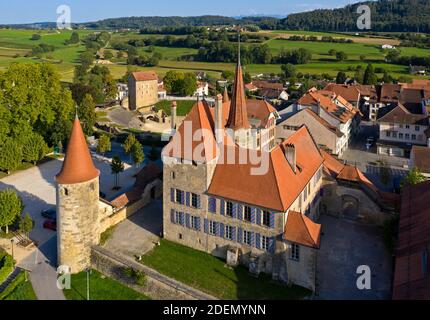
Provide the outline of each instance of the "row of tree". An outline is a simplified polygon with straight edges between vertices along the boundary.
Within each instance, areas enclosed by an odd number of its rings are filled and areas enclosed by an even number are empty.
[[[14,190],[10,189],[4,190],[0,191],[0,232],[2,232],[4,227],[6,235],[9,233],[9,227],[19,221],[19,230],[23,233],[28,236],[29,232],[34,228],[34,222],[28,213],[23,216],[22,214],[24,210],[24,205],[22,200]]]

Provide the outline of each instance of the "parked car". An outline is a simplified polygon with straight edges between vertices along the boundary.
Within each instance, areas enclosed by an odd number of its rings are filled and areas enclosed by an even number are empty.
[[[46,219],[48,220],[45,220],[43,224],[43,228],[55,231],[57,230],[56,221],[57,220]]]
[[[45,218],[52,220],[56,220],[57,218],[56,214],[56,210],[54,209],[46,209],[48,210],[43,210],[41,213],[41,215]]]

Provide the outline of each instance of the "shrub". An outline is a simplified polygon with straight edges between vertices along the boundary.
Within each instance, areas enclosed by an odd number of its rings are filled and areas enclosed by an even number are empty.
[[[137,285],[142,286],[145,284],[146,280],[146,276],[142,271],[136,270],[130,267],[126,267],[128,268],[124,268],[124,274],[128,277],[134,280]]]

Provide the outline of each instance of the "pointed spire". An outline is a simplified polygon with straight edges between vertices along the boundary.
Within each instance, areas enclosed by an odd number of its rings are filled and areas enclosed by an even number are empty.
[[[230,107],[229,116],[227,123],[227,127],[235,130],[243,128],[246,129],[250,128],[247,115],[246,100],[245,90],[244,86],[243,77],[243,73],[240,60],[240,27],[238,33],[238,60],[236,68],[235,78],[231,103]]]
[[[230,101],[228,94],[227,88],[225,85],[224,89],[223,98],[223,102],[225,103]]]
[[[74,121],[72,130],[61,172],[55,177],[58,184],[73,184],[85,182],[92,180],[99,176],[99,170],[95,168],[88,147],[80,122],[77,116]]]

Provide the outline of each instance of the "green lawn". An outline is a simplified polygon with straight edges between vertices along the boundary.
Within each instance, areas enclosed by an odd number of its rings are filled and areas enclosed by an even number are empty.
[[[38,300],[35,294],[30,281],[29,282],[28,273],[26,276],[26,271],[22,271],[9,285],[5,290],[5,291],[0,294],[0,300]]]
[[[186,116],[196,102],[196,98],[195,100],[178,100],[177,103],[177,115],[180,116]],[[162,109],[163,109],[166,114],[170,116],[170,110],[172,102],[173,101],[169,101],[165,100],[157,103],[155,106],[157,110]]]
[[[142,263],[159,271],[164,274],[222,299],[300,299],[311,293],[307,289],[295,286],[290,287],[272,281],[269,276],[260,275],[258,279],[250,275],[248,271],[243,267],[238,267],[233,269],[225,267],[225,262],[209,254],[199,251],[165,240],[161,240],[161,245],[156,247],[150,252],[142,257]]]
[[[148,297],[122,284],[117,281],[103,275],[95,270],[91,270],[90,281],[90,300],[149,300]],[[68,300],[87,300],[87,272],[82,272],[71,276],[71,289],[62,290]]]

